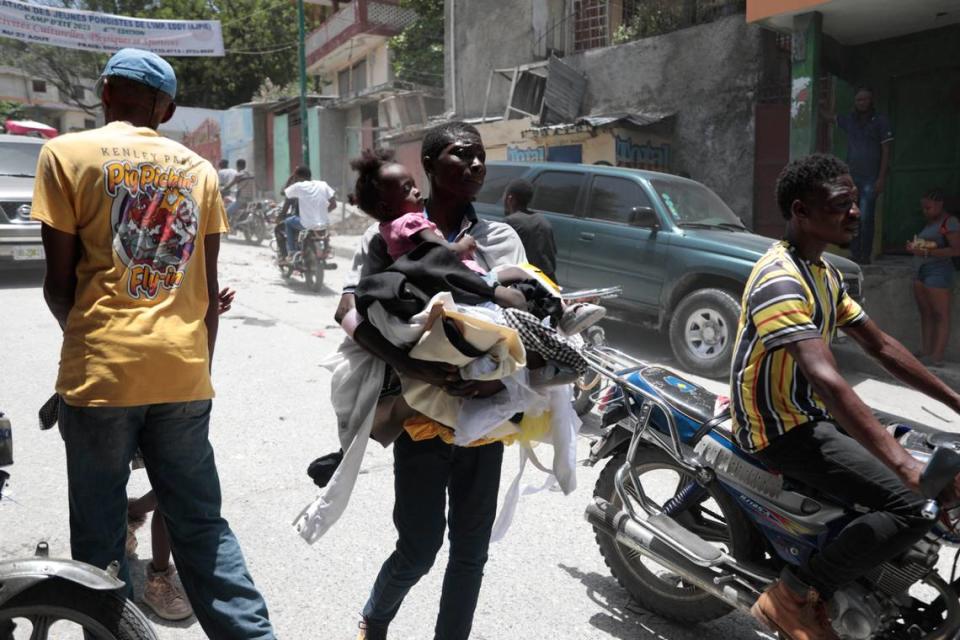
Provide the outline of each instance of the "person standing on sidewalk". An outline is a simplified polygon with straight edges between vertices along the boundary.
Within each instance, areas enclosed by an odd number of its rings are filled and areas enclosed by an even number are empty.
[[[869,264],[872,257],[876,223],[875,207],[877,199],[884,190],[889,169],[892,144],[894,139],[891,125],[887,117],[877,112],[874,106],[874,96],[871,89],[862,86],[856,89],[853,112],[836,116],[836,125],[847,133],[847,163],[859,193],[859,208],[861,213],[858,233],[851,244],[852,258],[861,265]]]
[[[398,535],[396,549],[382,566],[363,611],[359,640],[385,640],[388,628],[411,588],[429,571],[441,546],[449,523],[450,556],[443,582],[434,634],[434,640],[466,640],[470,635],[496,512],[503,448],[502,442],[473,447],[447,445],[438,437],[417,441],[404,431],[394,443],[394,521]],[[422,163],[430,182],[430,200],[425,203],[425,213],[450,243],[468,232],[477,242],[476,259],[487,270],[502,264],[519,264],[527,261],[519,237],[508,225],[478,219],[471,203],[483,183],[486,174],[484,145],[476,128],[463,122],[450,122],[428,130],[422,145]],[[371,323],[359,320],[352,291],[361,277],[384,270],[391,262],[377,224],[365,233],[335,317],[338,323],[353,327],[353,340],[400,373],[443,388],[452,395],[480,398],[492,396],[503,388],[500,382],[465,381],[445,367],[413,359],[383,337]]]
[[[213,393],[209,370],[218,328],[217,257],[226,222],[214,167],[184,146],[158,135],[156,128],[174,114],[177,81],[171,65],[154,53],[124,48],[109,60],[97,84],[107,124],[96,130],[63,135],[46,144],[39,158],[32,216],[41,223],[47,266],[43,296],[64,333],[57,387],[61,399],[59,423],[66,450],[72,557],[104,569],[115,560],[131,594],[126,548],[129,463],[139,446],[171,540],[173,555],[185,590],[205,634],[212,638],[275,639],[265,603],[250,577],[238,542],[221,512],[220,484],[208,435]]]

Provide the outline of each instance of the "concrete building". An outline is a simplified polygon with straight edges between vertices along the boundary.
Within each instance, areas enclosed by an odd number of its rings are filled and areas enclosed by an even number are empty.
[[[872,89],[876,108],[890,118],[894,134],[890,171],[885,190],[877,203],[878,225],[874,249],[887,255],[864,268],[867,311],[879,324],[913,348],[919,346],[919,318],[912,296],[913,267],[909,258],[892,255],[905,253],[905,242],[923,226],[918,200],[924,191],[935,186],[945,190],[947,210],[960,216],[960,66],[960,5],[954,0],[831,0],[747,0],[747,21],[782,32],[792,43],[791,72],[792,93],[789,109],[780,114],[770,132],[790,144],[782,159],[816,151],[831,151],[841,157],[846,155],[846,138],[833,122],[817,116],[823,106],[838,114],[851,109],[855,86],[866,85]],[[960,360],[960,332],[952,331],[947,354],[949,360]],[[960,296],[952,296],[952,318],[960,317]]]
[[[26,109],[27,117],[54,127],[61,133],[93,128],[103,123],[102,114],[91,115],[75,105],[67,102],[53,83],[31,76],[19,68],[6,66],[0,68],[0,100],[22,103]],[[92,90],[94,82],[90,81],[73,88],[74,95],[85,104],[95,104],[97,100]]]
[[[308,163],[314,173],[337,189],[342,198],[352,189],[352,173],[349,168],[349,160],[359,154],[361,149],[379,146],[384,135],[420,125],[443,110],[442,89],[426,86],[396,77],[392,67],[389,40],[417,18],[415,13],[400,6],[399,0],[354,0],[336,3],[338,10],[328,13],[322,24],[308,36],[306,47],[308,71],[318,92],[318,105],[308,111],[309,153]],[[281,129],[299,130],[299,112],[295,109],[274,115],[274,140],[279,140]],[[291,143],[291,162],[295,165],[302,161],[301,154]]]
[[[777,83],[786,53],[776,48],[777,35],[745,21],[738,2],[654,3],[624,0],[533,0],[522,3],[477,3],[466,0],[447,0],[447,107],[460,117],[480,119],[485,135],[497,139],[494,129],[517,130],[516,121],[529,120],[501,153],[495,144],[494,158],[608,163],[613,165],[650,168],[688,175],[712,187],[749,225],[755,222],[755,119],[762,86]],[[692,6],[694,12],[666,33],[615,44],[632,37],[627,30],[648,12],[667,7]]]

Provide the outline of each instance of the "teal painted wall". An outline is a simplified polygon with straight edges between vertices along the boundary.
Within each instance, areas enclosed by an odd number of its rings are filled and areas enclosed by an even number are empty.
[[[273,127],[274,191],[278,199],[282,199],[282,188],[291,174],[290,159],[288,115],[274,115]]]

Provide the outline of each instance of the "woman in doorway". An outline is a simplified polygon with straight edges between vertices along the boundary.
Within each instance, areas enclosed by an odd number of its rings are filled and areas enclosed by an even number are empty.
[[[922,346],[918,355],[924,364],[938,366],[942,364],[949,337],[951,296],[954,280],[954,266],[952,258],[960,256],[960,221],[944,210],[944,195],[941,189],[931,189],[921,197],[921,206],[925,222],[923,229],[907,244],[907,248],[915,257],[914,293],[921,318]]]

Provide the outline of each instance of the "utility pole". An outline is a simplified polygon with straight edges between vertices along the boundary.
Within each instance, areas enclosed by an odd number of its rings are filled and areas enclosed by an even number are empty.
[[[298,13],[299,47],[299,74],[300,86],[299,107],[301,124],[300,126],[302,157],[302,164],[310,166],[308,128],[307,103],[307,83],[306,60],[305,43],[306,33],[304,0],[297,0]]]

